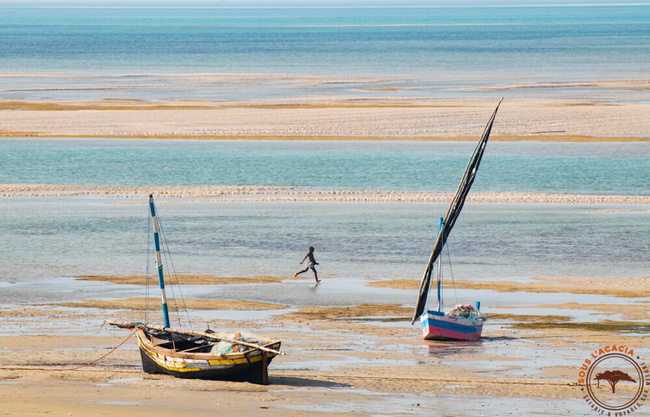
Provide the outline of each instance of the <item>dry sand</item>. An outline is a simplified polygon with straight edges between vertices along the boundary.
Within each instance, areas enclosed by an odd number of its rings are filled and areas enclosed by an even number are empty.
[[[619,279],[539,278],[518,291],[566,292],[581,287],[593,288],[593,293],[620,296],[619,292],[636,289],[641,293],[621,304],[577,304],[536,306],[550,309],[548,314],[528,314],[517,306],[515,297],[506,314],[490,314],[481,343],[423,342],[417,329],[409,325],[411,309],[400,305],[365,305],[341,307],[292,307],[227,300],[188,300],[191,308],[221,310],[237,308],[286,310],[268,320],[256,321],[222,319],[209,327],[227,330],[255,328],[258,332],[283,341],[284,355],[270,365],[270,386],[230,382],[185,380],[142,373],[134,338],[122,329],[88,327],[88,323],[100,323],[106,318],[131,320],[139,315],[141,300],[89,300],[50,306],[35,305],[17,309],[0,308],[0,317],[6,329],[26,329],[26,334],[6,332],[0,338],[0,391],[3,397],[3,416],[121,416],[125,415],[160,416],[181,414],[196,416],[223,414],[236,416],[443,415],[496,415],[511,412],[526,415],[543,406],[544,415],[591,415],[577,382],[578,368],[593,349],[616,344],[634,347],[642,360],[648,362],[647,335],[650,330],[646,314],[650,277]],[[624,319],[576,323],[568,317],[551,313],[555,307],[626,315]],[[281,278],[187,276],[194,285],[210,284],[247,285],[251,282],[278,282]],[[139,284],[139,277],[92,276],[79,278],[117,283]],[[394,288],[413,288],[413,282],[386,281],[370,284]],[[495,291],[512,291],[502,283],[485,283],[483,288]],[[46,331],[53,326],[59,331]]]
[[[0,137],[136,138],[248,139],[375,140],[476,140],[498,99],[472,102],[429,102],[411,98],[373,100],[323,97],[308,100],[261,100],[251,103],[196,101],[189,102],[97,101],[46,102],[42,101],[0,101],[0,110],[4,110]],[[650,141],[650,103],[633,103],[585,102],[577,100],[537,101],[505,98],[490,140],[583,141]]]

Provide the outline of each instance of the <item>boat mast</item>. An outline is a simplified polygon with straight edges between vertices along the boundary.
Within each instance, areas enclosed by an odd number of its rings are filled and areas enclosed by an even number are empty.
[[[154,239],[156,255],[156,262],[158,273],[159,287],[160,287],[162,303],[162,310],[164,319],[165,327],[169,328],[170,324],[167,301],[163,273],[163,267],[160,249],[160,242],[155,208],[153,199],[153,195],[149,195],[149,201]]]
[[[438,259],[437,283],[438,312],[442,312],[443,308],[442,288],[442,256],[439,256]],[[439,234],[442,233],[444,223],[442,217],[440,217],[439,224]]]

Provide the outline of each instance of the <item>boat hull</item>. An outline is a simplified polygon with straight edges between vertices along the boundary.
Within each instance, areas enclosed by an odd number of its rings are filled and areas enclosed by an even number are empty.
[[[263,352],[257,349],[250,349],[246,352],[232,353],[222,355],[210,353],[185,353],[159,346],[154,339],[148,335],[140,328],[137,333],[137,337],[141,355],[143,369],[146,373],[155,374],[166,374],[181,378],[239,381],[244,381],[267,384],[266,368],[276,355],[269,352]],[[281,342],[275,341],[263,346],[278,351],[280,348]]]
[[[483,326],[483,320],[479,318],[450,317],[440,312],[436,311],[426,310],[420,317],[420,321],[422,326],[423,338],[426,340],[480,340]]]

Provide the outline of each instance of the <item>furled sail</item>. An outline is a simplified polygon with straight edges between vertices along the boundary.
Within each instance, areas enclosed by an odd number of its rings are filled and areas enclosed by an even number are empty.
[[[424,274],[420,286],[418,299],[411,324],[413,323],[421,316],[425,309],[429,291],[433,266],[441,252],[454,225],[461,211],[475,177],[489,137],[496,114],[503,99],[503,97],[497,105],[486,126],[480,139],[466,168],[458,188],[445,216]]]

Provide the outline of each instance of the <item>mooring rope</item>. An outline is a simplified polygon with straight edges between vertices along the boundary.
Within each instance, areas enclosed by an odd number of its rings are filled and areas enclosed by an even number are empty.
[[[139,329],[135,329],[118,345],[111,350],[107,353],[100,357],[90,362],[73,368],[67,369],[57,369],[62,371],[67,370],[76,370],[95,363],[103,359],[114,352],[130,339],[137,331]]]
[[[71,368],[47,368],[25,367],[0,367],[0,369],[5,370],[31,370],[54,371],[58,372],[61,371],[71,371],[79,369],[88,366],[97,362],[103,359],[114,352],[130,339],[137,331],[139,329],[135,329],[129,334],[127,338],[123,340],[120,344],[113,348],[112,350],[98,358],[90,362]]]

